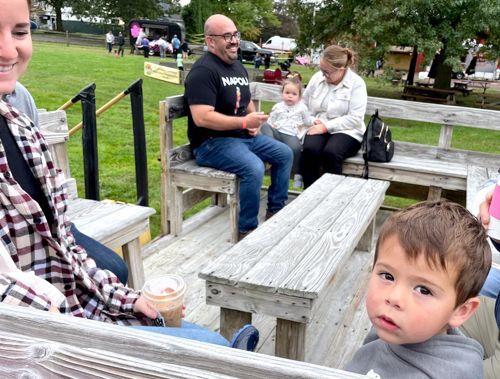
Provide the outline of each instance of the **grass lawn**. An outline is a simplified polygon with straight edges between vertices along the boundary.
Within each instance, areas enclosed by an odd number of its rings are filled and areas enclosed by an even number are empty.
[[[78,93],[80,89],[91,83],[96,83],[96,109],[100,107],[139,78],[143,78],[144,112],[148,158],[149,193],[150,203],[158,212],[151,220],[151,232],[153,237],[159,233],[160,186],[159,139],[158,102],[165,97],[183,93],[183,86],[168,83],[145,77],[143,73],[144,58],[126,53],[124,58],[116,58],[103,48],[68,46],[61,44],[34,42],[34,53],[29,70],[20,81],[31,91],[39,108],[55,110]],[[126,98],[97,119],[101,199],[106,198],[134,203],[136,197],[132,123],[129,98]],[[456,128],[453,147],[500,153],[500,133]],[[437,144],[440,126],[413,122],[394,122],[385,120],[392,126],[394,139],[425,143]],[[81,145],[81,133],[77,133],[70,138],[69,148],[70,162],[72,175],[77,179],[80,196],[84,196],[83,179],[83,165]],[[398,94],[402,89],[385,83],[378,79],[366,78],[369,95],[374,96],[398,98]],[[79,103],[67,110],[69,128],[81,121],[81,109]],[[306,83],[314,72],[309,68],[293,65],[292,69],[301,73]],[[182,128],[176,128],[175,142],[178,144],[186,142],[186,130]],[[467,97],[458,96],[459,101],[466,101],[458,105],[472,106],[475,102],[475,94]],[[388,199],[390,205],[404,205],[406,201]],[[159,57],[149,58],[149,62],[158,63]],[[186,126],[186,121],[179,121],[182,125]],[[266,110],[271,109],[268,103]]]

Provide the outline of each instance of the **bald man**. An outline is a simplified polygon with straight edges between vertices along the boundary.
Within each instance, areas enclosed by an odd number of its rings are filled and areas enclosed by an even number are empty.
[[[224,15],[216,14],[206,19],[204,32],[208,50],[193,66],[185,82],[185,98],[189,106],[188,123],[188,135],[197,163],[201,166],[211,167],[236,174],[240,180],[240,198],[239,235],[240,239],[244,237],[258,226],[258,216],[261,187],[265,170],[264,161],[271,164],[271,184],[269,188],[266,218],[271,217],[283,207],[288,196],[288,188],[293,156],[291,149],[282,143],[259,133],[261,124],[269,117],[262,112],[257,112],[251,98],[247,71],[237,58],[240,41],[240,35],[233,21]]]

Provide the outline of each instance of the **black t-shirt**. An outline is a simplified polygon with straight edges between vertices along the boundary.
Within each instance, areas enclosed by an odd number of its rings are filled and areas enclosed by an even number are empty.
[[[229,64],[225,63],[214,54],[207,52],[192,67],[185,81],[185,98],[186,106],[203,104],[213,106],[215,111],[230,116],[245,116],[251,98],[247,71],[239,61]],[[218,131],[195,125],[190,111],[188,111],[188,138],[194,149],[210,138],[219,137],[230,137],[249,138],[248,132],[243,129],[239,129],[224,131]]]

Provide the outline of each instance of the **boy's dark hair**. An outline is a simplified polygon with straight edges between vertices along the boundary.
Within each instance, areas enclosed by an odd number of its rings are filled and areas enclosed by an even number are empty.
[[[424,254],[429,266],[447,271],[456,275],[455,289],[457,294],[456,306],[463,304],[468,299],[478,295],[485,281],[491,266],[491,251],[487,241],[487,235],[481,224],[472,214],[459,204],[443,200],[433,202],[428,201],[415,204],[399,211],[390,216],[381,228],[376,248],[374,263],[377,261],[378,253],[381,244],[388,238],[392,236],[397,237],[409,260],[416,260],[420,254]]]
[[[300,80],[296,77],[287,77],[282,83],[281,93],[282,92],[283,92],[286,85],[291,84],[295,86],[299,91],[299,97],[303,96],[302,95],[302,84]]]

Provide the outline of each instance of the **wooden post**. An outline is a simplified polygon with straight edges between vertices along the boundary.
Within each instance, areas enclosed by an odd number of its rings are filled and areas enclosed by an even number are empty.
[[[138,237],[127,244],[122,246],[122,250],[124,258],[129,270],[128,286],[137,290],[141,289],[144,284],[144,271],[142,258],[141,254],[141,250],[140,241]]]
[[[366,229],[357,246],[357,250],[366,251],[371,251],[375,233],[375,225],[376,217],[374,217],[370,222]]]
[[[252,315],[251,313],[239,311],[221,307],[220,312],[220,331],[221,335],[230,341],[234,333],[242,327],[247,324],[251,324],[252,320]]]
[[[275,356],[296,360],[304,361],[305,357],[306,324],[277,318],[275,350]]]

